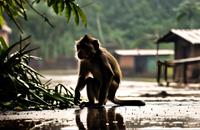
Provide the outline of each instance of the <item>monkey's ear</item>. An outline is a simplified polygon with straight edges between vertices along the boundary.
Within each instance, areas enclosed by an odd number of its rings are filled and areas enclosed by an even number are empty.
[[[88,34],[84,34],[86,35],[82,38],[85,39],[89,39],[89,38]]]
[[[93,43],[93,45],[96,51],[97,49],[98,51],[100,44],[98,40],[94,40]]]
[[[77,44],[81,41],[79,40],[77,40],[76,39],[75,44]]]

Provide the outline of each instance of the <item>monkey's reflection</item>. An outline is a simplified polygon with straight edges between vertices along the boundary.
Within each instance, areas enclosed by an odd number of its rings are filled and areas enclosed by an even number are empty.
[[[115,108],[117,107],[113,107],[107,110],[104,108],[86,108],[88,109],[87,118],[87,129],[85,127],[83,123],[80,118],[80,114],[81,110],[77,110],[75,111],[76,115],[76,123],[79,129],[79,130],[125,130],[125,126],[123,121],[123,117],[118,113],[115,113]]]

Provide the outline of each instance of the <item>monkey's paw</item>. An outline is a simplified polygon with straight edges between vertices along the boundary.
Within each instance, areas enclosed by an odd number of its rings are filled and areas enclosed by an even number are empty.
[[[101,105],[97,103],[97,104],[92,103],[88,102],[82,102],[79,106],[82,110],[84,107],[93,108],[104,108],[104,105]]]
[[[94,104],[90,106],[88,107],[90,108],[104,108],[104,105],[99,104],[97,103],[98,104]]]
[[[79,106],[82,110],[84,107],[88,107],[90,103],[88,102],[82,102]]]

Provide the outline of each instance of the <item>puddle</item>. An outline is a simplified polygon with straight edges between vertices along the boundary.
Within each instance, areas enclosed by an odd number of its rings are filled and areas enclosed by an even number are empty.
[[[118,98],[127,99],[131,98],[145,100],[146,106],[141,107],[131,106],[115,107],[113,103],[108,103],[104,109],[89,109],[85,108],[83,109],[75,108],[64,110],[53,110],[33,111],[11,112],[6,112],[0,113],[0,130],[101,130],[163,130],[173,129],[188,130],[199,129],[200,125],[200,89],[194,89],[186,87],[184,88],[176,88],[157,86],[157,83],[139,82],[123,81],[117,93]],[[76,76],[45,76],[54,80],[55,79],[61,83],[65,83],[70,86],[74,88]],[[168,96],[164,98],[155,96],[153,96],[162,91],[166,91],[170,95],[174,96]],[[150,94],[149,98],[148,96],[139,97],[139,95],[144,95],[146,94]],[[81,94],[86,98],[86,93],[84,90]]]
[[[110,104],[103,108],[102,109],[88,108],[81,109],[77,108],[66,110],[55,110],[42,111],[28,112],[6,113],[0,116],[0,130],[30,130],[91,130],[96,130],[100,129],[105,130],[145,130],[157,128],[160,129],[164,129],[168,128],[172,129],[179,128],[183,129],[194,128],[200,128],[200,107],[199,102],[187,103],[189,102],[148,102],[146,106],[142,107],[125,106],[121,107],[117,107]]]

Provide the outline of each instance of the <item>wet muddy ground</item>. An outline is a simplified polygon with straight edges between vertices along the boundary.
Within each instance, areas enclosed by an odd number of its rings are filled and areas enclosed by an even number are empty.
[[[116,106],[110,102],[103,108],[100,109],[90,108],[79,109],[79,107],[63,110],[45,110],[41,111],[3,112],[0,113],[0,130],[12,129],[19,130],[31,129],[34,130],[94,130],[102,129],[103,130],[135,130],[158,129],[200,129],[200,85],[196,83],[196,86],[176,87],[174,88],[170,87],[158,86],[157,83],[149,82],[123,81],[120,86],[119,90],[117,92],[117,96],[122,99],[132,98],[137,99],[143,100],[146,102],[146,106],[141,107],[133,106]],[[53,76],[47,75],[46,79],[51,79],[58,83],[63,83],[72,87],[75,87],[77,76]],[[83,97],[86,97],[85,89],[82,93]]]

